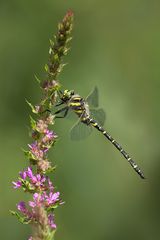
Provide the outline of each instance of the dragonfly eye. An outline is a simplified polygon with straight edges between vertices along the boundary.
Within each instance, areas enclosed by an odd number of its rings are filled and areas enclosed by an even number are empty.
[[[63,92],[62,98],[64,102],[65,101],[69,100],[74,93],[71,93],[74,91],[66,90]]]

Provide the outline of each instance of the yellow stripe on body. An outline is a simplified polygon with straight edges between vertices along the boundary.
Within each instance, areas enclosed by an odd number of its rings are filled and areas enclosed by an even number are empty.
[[[81,97],[74,97],[73,100],[81,100]]]
[[[76,114],[77,113],[82,113],[84,111],[82,110],[74,110]]]
[[[77,107],[81,106],[81,103],[79,102],[72,102],[68,105],[71,107],[75,107],[73,106]]]
[[[99,124],[97,123],[92,123],[93,126],[97,126]]]

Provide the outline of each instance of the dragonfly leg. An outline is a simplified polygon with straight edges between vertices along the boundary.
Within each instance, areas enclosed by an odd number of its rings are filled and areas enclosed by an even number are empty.
[[[47,109],[42,112],[41,113],[43,114],[47,112],[51,113],[51,110]]]
[[[56,116],[56,118],[65,118],[68,112],[69,108],[67,107],[65,107],[59,110],[54,113],[56,115],[62,112],[64,112],[64,115],[62,116]]]
[[[56,107],[61,105],[65,103],[62,101],[58,103],[54,106]]]

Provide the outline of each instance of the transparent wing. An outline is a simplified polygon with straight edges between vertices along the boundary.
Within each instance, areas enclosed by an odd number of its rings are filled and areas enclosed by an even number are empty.
[[[95,87],[89,95],[87,96],[86,101],[92,109],[92,106],[94,108],[98,107],[99,103],[98,89],[95,85]]]
[[[92,118],[97,121],[97,123],[101,125],[102,126],[103,126],[106,118],[106,115],[103,109],[101,108],[97,109],[90,109],[90,114],[91,118]]]
[[[83,123],[79,120],[78,121],[72,128],[71,127],[70,134],[71,140],[74,140],[75,141],[84,139],[90,135],[92,131],[92,127],[89,125],[87,125]]]
[[[65,118],[70,121],[75,122],[77,119],[74,112],[69,109],[69,110]]]

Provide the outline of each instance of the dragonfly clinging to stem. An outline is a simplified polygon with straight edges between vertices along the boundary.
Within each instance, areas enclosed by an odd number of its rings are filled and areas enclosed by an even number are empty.
[[[132,158],[129,155],[113,137],[102,127],[104,123],[105,119],[105,113],[102,108],[98,108],[98,90],[96,86],[93,91],[90,93],[86,99],[82,98],[79,94],[75,94],[73,90],[68,90],[60,91],[59,93],[60,101],[56,106],[64,105],[64,107],[55,112],[56,117],[59,118],[63,118],[67,116],[69,110],[71,110],[78,116],[78,120],[75,125],[71,128],[70,135],[72,140],[78,140],[82,139],[86,137],[92,132],[92,128],[94,127],[106,137],[119,151],[130,164],[134,170],[138,173],[141,178],[144,179],[144,175],[142,171]],[[62,113],[63,111],[63,116],[58,115],[56,114]]]

